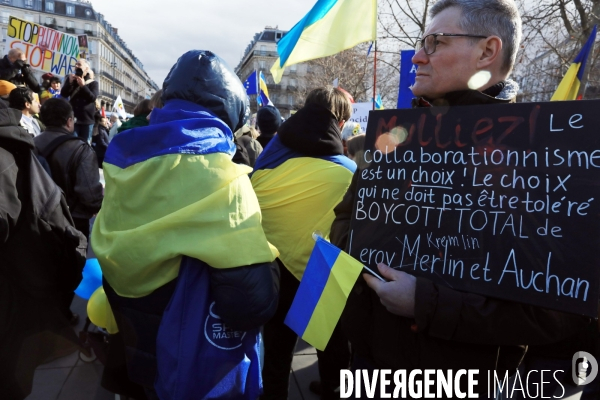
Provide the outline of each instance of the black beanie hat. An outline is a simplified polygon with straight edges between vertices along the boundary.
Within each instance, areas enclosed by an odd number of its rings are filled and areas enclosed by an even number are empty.
[[[261,134],[268,135],[272,135],[276,133],[279,128],[281,124],[281,117],[279,111],[275,107],[271,106],[266,106],[259,109],[257,113],[256,122],[260,130]]]

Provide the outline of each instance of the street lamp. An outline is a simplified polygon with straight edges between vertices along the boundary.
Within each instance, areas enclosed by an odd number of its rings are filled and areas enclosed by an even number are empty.
[[[115,96],[115,82],[116,68],[117,64],[113,54],[113,62],[110,63],[111,68],[113,69],[112,80],[112,93],[113,99]]]

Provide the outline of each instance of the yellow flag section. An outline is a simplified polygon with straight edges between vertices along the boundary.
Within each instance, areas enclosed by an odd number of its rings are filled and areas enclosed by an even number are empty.
[[[293,27],[279,42],[277,50],[280,56],[270,70],[276,84],[281,81],[285,67],[313,59],[329,56],[350,48],[362,42],[377,40],[377,0],[319,0],[306,16]]]
[[[280,260],[297,279],[301,280],[314,244],[312,233],[319,230],[327,239],[335,216],[333,210],[342,199],[352,179],[352,172],[346,168],[327,160],[307,157],[289,159],[274,169],[263,169],[253,172],[252,183],[260,204],[263,217],[263,228],[268,240],[280,251]]]
[[[119,295],[126,297],[142,297],[177,277],[182,255],[201,260],[214,268],[230,268],[272,261],[278,256],[277,249],[268,243],[261,225],[261,212],[248,176],[250,168],[232,163],[231,157],[222,152],[204,155],[171,154],[160,156],[123,168],[104,162],[106,190],[102,208],[96,219],[92,234],[92,247],[101,265],[105,278]]]
[[[363,264],[321,238],[318,238],[309,260],[305,273],[285,321],[288,326],[308,343],[320,350],[324,350],[344,309],[349,294],[363,269]]]

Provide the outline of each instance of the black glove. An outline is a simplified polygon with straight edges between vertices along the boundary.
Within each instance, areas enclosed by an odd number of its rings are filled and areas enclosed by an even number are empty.
[[[14,66],[20,69],[24,68],[26,64],[25,63],[23,60],[17,60],[14,62]]]

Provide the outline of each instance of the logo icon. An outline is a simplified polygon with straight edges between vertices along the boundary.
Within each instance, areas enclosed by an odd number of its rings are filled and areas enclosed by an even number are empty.
[[[215,347],[222,350],[234,350],[242,346],[242,342],[246,334],[246,331],[237,331],[227,325],[213,310],[215,303],[214,301],[209,308],[209,315],[206,317],[204,331],[206,339]]]
[[[598,373],[598,363],[594,356],[589,353],[582,351],[578,351],[580,352],[575,353],[572,359],[572,377],[575,384],[579,386],[583,386],[588,384],[592,382],[596,377]],[[587,373],[589,366],[591,369],[589,375]]]

